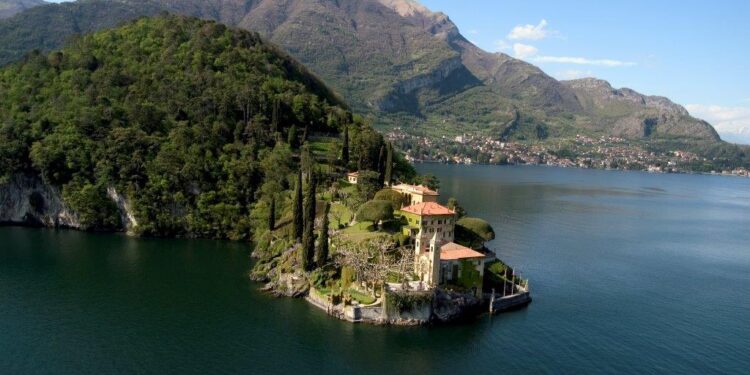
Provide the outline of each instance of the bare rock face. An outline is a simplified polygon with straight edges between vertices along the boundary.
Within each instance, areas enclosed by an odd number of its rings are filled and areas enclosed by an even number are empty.
[[[133,234],[138,226],[138,222],[131,204],[127,198],[116,190],[117,189],[111,186],[107,188],[107,195],[116,205],[120,213],[121,221],[125,229],[128,234]]]
[[[453,292],[442,290],[436,290],[435,297],[433,303],[433,321],[440,323],[444,323],[456,321],[476,316],[481,308],[481,301],[472,295]]]
[[[56,188],[45,184],[40,177],[18,174],[11,177],[8,182],[0,185],[0,223],[27,225],[35,225],[56,228],[69,228],[80,229],[81,225],[76,214],[66,206],[61,197],[60,191]]]

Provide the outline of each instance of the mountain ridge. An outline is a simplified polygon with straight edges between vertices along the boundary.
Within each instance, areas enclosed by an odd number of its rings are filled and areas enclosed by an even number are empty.
[[[36,6],[47,4],[44,0],[0,0],[0,19],[8,18],[18,13]]]
[[[643,139],[665,137],[712,142],[721,140],[709,124],[671,106],[667,102],[622,88],[616,96],[644,100],[626,101],[603,97],[601,87],[588,88],[584,85],[556,80],[535,66],[504,54],[487,52],[469,42],[446,14],[431,11],[414,0],[351,0],[346,2],[315,0],[211,0],[82,0],[76,3],[78,13],[104,5],[113,5],[117,8],[107,15],[116,19],[115,12],[122,12],[125,19],[139,15],[151,15],[161,10],[215,20],[259,32],[266,39],[281,46],[306,65],[348,100],[354,109],[376,114],[379,120],[395,126],[407,121],[425,129],[438,126],[446,133],[460,133],[473,130],[510,138],[517,136],[515,129],[503,127],[519,113],[527,119],[527,123],[548,128],[552,137],[569,135],[573,130]],[[20,34],[23,26],[7,27],[11,20],[0,23],[0,42],[9,33]],[[11,52],[0,46],[0,64],[18,58],[20,47]],[[42,13],[38,7],[16,17],[36,11]],[[72,8],[68,4],[58,6]]]

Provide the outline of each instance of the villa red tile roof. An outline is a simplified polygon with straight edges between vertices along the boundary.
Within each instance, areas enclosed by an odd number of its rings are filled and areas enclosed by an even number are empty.
[[[440,259],[445,261],[467,259],[484,258],[485,255],[467,247],[451,242],[441,245],[441,250]]]
[[[351,172],[346,175],[353,177],[357,177],[359,176],[359,172]]]
[[[402,211],[422,216],[436,216],[455,215],[454,211],[446,207],[434,202],[423,202],[414,205],[403,208]]]

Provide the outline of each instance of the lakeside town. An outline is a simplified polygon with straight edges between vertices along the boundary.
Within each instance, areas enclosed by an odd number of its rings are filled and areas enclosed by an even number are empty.
[[[705,167],[713,161],[692,152],[678,149],[662,151],[649,150],[624,138],[609,136],[594,137],[578,134],[572,139],[542,142],[503,141],[484,135],[463,134],[452,138],[445,136],[438,138],[410,134],[401,128],[396,128],[386,133],[386,138],[404,152],[409,162],[432,162],[454,164],[537,165],[599,169],[648,171],[654,173],[699,173],[745,177],[750,177],[750,170],[743,167],[720,169],[709,169]]]

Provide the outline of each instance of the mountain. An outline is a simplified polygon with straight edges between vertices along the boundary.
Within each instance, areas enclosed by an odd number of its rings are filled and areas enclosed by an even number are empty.
[[[445,14],[433,12],[413,0],[109,0],[83,0],[76,3],[34,8],[0,23],[0,64],[19,59],[24,51],[36,48],[49,49],[60,45],[65,36],[109,26],[117,21],[156,13],[158,9],[214,20],[259,32],[265,38],[283,47],[327,82],[357,110],[373,113],[382,126],[398,126],[431,134],[455,134],[476,131],[501,139],[525,138],[541,127],[545,136],[564,137],[581,132],[622,136],[635,139],[676,138],[714,142],[720,138],[709,124],[689,116],[684,110],[665,99],[644,96],[628,89],[614,90],[604,81],[559,82],[532,65],[504,54],[484,52],[463,37],[454,23]]]
[[[8,18],[18,13],[30,8],[45,4],[45,1],[41,0],[0,0],[0,19]]]
[[[258,198],[279,193],[279,213],[283,207],[282,192],[289,189],[295,161],[286,140],[296,144],[291,127],[304,129],[304,134],[337,134],[353,117],[338,97],[294,59],[251,32],[230,28],[215,22],[175,16],[162,16],[132,21],[120,27],[77,38],[61,51],[30,54],[22,61],[0,69],[0,222],[25,223],[96,230],[128,229],[146,235],[247,239],[252,228],[260,227],[253,220]],[[376,155],[382,146],[382,137],[371,137],[363,147],[365,127],[350,126],[353,156],[363,160],[361,149]]]

